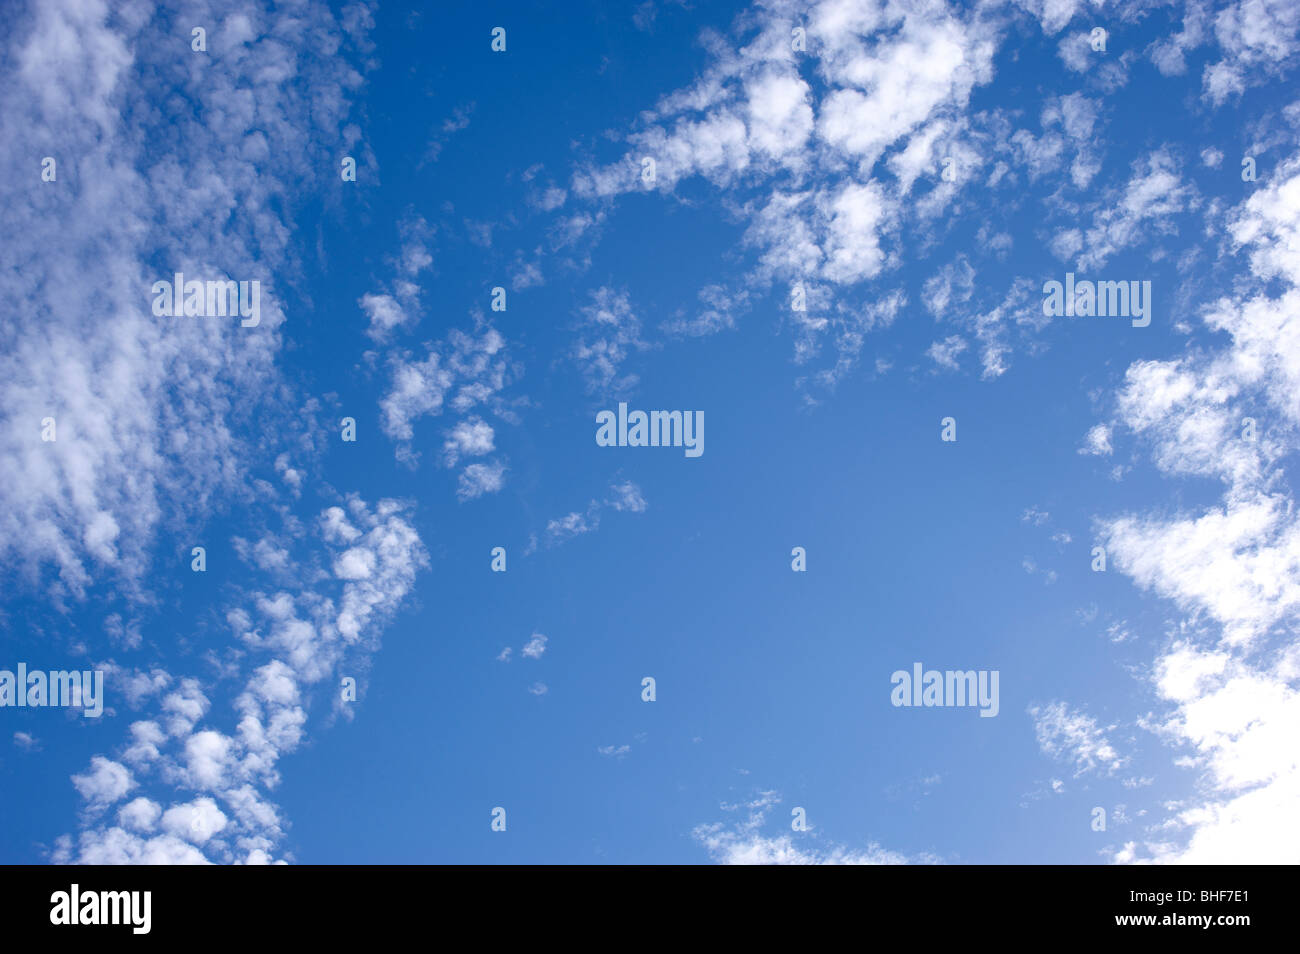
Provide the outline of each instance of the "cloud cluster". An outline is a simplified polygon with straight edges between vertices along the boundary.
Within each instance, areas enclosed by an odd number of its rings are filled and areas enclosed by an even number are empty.
[[[545,537],[548,546],[557,545],[575,537],[596,531],[600,527],[602,513],[607,507],[619,512],[642,513],[649,507],[639,486],[630,480],[623,483],[612,485],[610,489],[611,496],[601,500],[592,499],[585,511],[573,511],[562,517],[550,519],[547,523]]]
[[[1128,758],[1120,755],[1104,733],[1110,730],[1098,726],[1095,719],[1081,712],[1071,710],[1065,703],[1057,701],[1047,705],[1030,707],[1029,714],[1033,720],[1036,737],[1041,750],[1053,757],[1075,765],[1075,778],[1096,769],[1111,775],[1128,763]]]
[[[234,675],[243,674],[243,686],[230,713],[215,712],[207,689],[199,680],[156,673],[147,696],[157,698],[154,714],[131,724],[130,736],[113,758],[97,754],[87,771],[72,778],[85,803],[85,823],[77,836],[61,836],[53,856],[55,861],[93,863],[270,862],[284,833],[284,822],[268,795],[279,783],[278,761],[302,744],[313,691],[324,688],[339,702],[335,687],[347,658],[363,665],[365,656],[378,648],[378,632],[412,589],[417,571],[428,561],[404,504],[385,499],[372,506],[356,498],[321,512],[316,529],[321,546],[313,559],[333,568],[317,585],[297,591],[253,592],[226,617],[245,654]],[[122,806],[123,798],[138,790],[143,793]]]
[[[836,358],[817,380],[831,387],[856,360],[867,331],[890,322],[903,302],[898,295],[870,302],[841,293],[879,277],[896,264],[898,236],[906,221],[932,216],[951,200],[979,162],[963,139],[963,112],[975,87],[990,80],[998,27],[978,12],[965,14],[939,5],[804,3],[785,0],[756,8],[738,19],[736,47],[719,36],[705,36],[713,61],[694,84],[664,96],[625,137],[626,155],[612,163],[589,162],[575,171],[570,192],[578,199],[602,204],[624,193],[650,191],[671,195],[691,179],[702,178],[716,188],[745,221],[743,242],[755,250],[758,263],[744,281],[702,289],[703,313],[667,322],[669,333],[699,335],[729,328],[749,304],[752,287],[826,285],[825,309],[792,319],[804,360],[830,339]],[[939,176],[946,160],[957,160],[954,180]],[[929,183],[919,197],[911,195],[921,178]],[[653,177],[646,176],[646,160],[653,160]]]
[[[341,53],[351,39],[327,8],[304,5],[291,18],[248,1],[194,12],[208,28],[208,52],[191,53],[188,36],[160,24],[169,17],[142,4],[115,9],[100,0],[52,0],[7,13],[5,68],[0,90],[0,142],[24,146],[4,149],[0,179],[0,227],[23,240],[0,243],[0,295],[9,305],[0,333],[0,476],[8,500],[0,515],[0,563],[22,566],[34,582],[52,568],[54,598],[80,597],[101,573],[133,591],[145,573],[158,529],[203,518],[215,500],[238,493],[258,445],[242,437],[241,423],[284,413],[276,360],[293,258],[294,211],[304,189],[351,139],[344,129],[350,94],[360,80],[344,55],[314,55],[322,49]],[[193,278],[261,281],[261,323],[248,329],[229,319],[154,317],[151,286],[179,271]],[[39,159],[55,159],[55,181],[42,181]],[[41,441],[45,418],[55,419],[55,441]]]
[[[768,791],[759,793],[747,803],[722,806],[723,810],[735,812],[743,810],[747,813],[743,819],[729,824],[720,822],[697,826],[692,833],[695,840],[702,845],[716,863],[731,865],[888,865],[907,864],[914,860],[929,861],[934,859],[912,859],[872,843],[861,849],[822,843],[809,831],[796,840],[791,834],[769,835],[761,831],[773,806],[780,804],[782,798],[775,792]]]
[[[464,415],[445,435],[441,460],[445,467],[456,467],[464,458],[481,458],[495,451],[495,430],[480,414],[490,410],[510,420],[511,413],[501,393],[511,379],[512,369],[505,353],[505,339],[493,327],[485,326],[470,334],[454,329],[445,341],[427,348],[425,358],[417,360],[404,351],[391,356],[391,386],[381,401],[381,425],[386,435],[397,442],[396,458],[414,465],[421,455],[413,447],[416,421],[425,416],[439,417],[445,412]],[[507,465],[498,458],[468,462],[460,473],[457,495],[462,501],[501,490]]]
[[[1237,294],[1214,301],[1202,316],[1207,327],[1226,336],[1227,344],[1206,353],[1131,364],[1117,400],[1117,426],[1127,430],[1149,448],[1154,464],[1170,481],[1191,476],[1218,480],[1224,489],[1218,504],[1172,515],[1166,508],[1115,515],[1100,521],[1101,536],[1116,564],[1140,586],[1176,603],[1189,617],[1152,666],[1152,685],[1167,708],[1152,726],[1197,772],[1197,795],[1183,801],[1143,842],[1129,842],[1115,855],[1119,861],[1295,863],[1300,860],[1300,840],[1295,839],[1294,810],[1300,791],[1300,763],[1290,738],[1300,712],[1300,643],[1295,636],[1300,618],[1300,522],[1286,469],[1300,442],[1300,154],[1282,163],[1268,185],[1260,188],[1229,217],[1229,251],[1248,260],[1250,275]],[[1259,416],[1259,431],[1253,437],[1242,425],[1247,416]]]

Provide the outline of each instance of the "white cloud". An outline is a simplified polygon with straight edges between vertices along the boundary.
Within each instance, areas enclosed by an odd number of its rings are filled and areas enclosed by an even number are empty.
[[[162,814],[161,805],[145,797],[138,797],[122,807],[118,812],[118,822],[125,828],[141,833],[146,833],[154,831]]]
[[[1201,3],[1189,3],[1184,8],[1182,31],[1162,37],[1148,47],[1148,54],[1160,73],[1166,76],[1175,76],[1184,74],[1187,68],[1185,56],[1192,49],[1205,42],[1209,17],[1209,7]]]
[[[1083,446],[1079,448],[1078,453],[1096,456],[1110,456],[1113,452],[1111,441],[1112,429],[1104,424],[1098,424],[1090,428],[1085,437]]]
[[[1077,260],[1081,269],[1098,269],[1120,251],[1158,235],[1176,232],[1175,215],[1196,208],[1198,198],[1195,187],[1180,180],[1176,160],[1168,151],[1159,150],[1134,163],[1133,174],[1120,195],[1097,204],[1092,226],[1085,231],[1083,248]]]
[[[76,863],[90,865],[174,865],[211,863],[199,848],[169,834],[147,839],[118,827],[83,832],[75,844],[70,836],[60,836],[51,859],[57,864]]]
[[[215,835],[219,834],[227,827],[228,819],[211,798],[203,797],[190,802],[174,805],[164,812],[161,819],[162,828],[168,833],[178,838],[202,845]]]
[[[662,329],[669,335],[700,337],[735,328],[737,316],[748,310],[751,304],[752,297],[748,289],[741,287],[728,287],[718,284],[710,284],[700,289],[697,296],[701,304],[699,312],[690,318],[680,313],[662,324]]]
[[[526,658],[535,659],[540,658],[545,652],[548,639],[545,635],[534,633],[530,639],[521,650],[521,655]]]
[[[907,864],[913,860],[930,861],[931,858],[913,859],[871,843],[860,849],[820,842],[810,831],[796,838],[790,834],[768,836],[761,831],[771,808],[781,802],[780,796],[773,792],[763,792],[747,803],[738,805],[722,805],[724,811],[748,810],[745,820],[729,824],[719,822],[697,826],[691,833],[716,863],[731,865],[861,865]]]
[[[546,531],[548,539],[552,542],[561,542],[570,538],[590,532],[598,528],[599,524],[598,512],[590,516],[576,511],[570,513],[564,517],[548,521]]]
[[[967,348],[967,343],[958,335],[953,335],[940,342],[933,342],[925,354],[941,367],[950,370],[956,370],[960,367],[956,357]]]
[[[462,414],[484,405],[491,406],[508,381],[508,366],[504,356],[505,340],[495,329],[487,327],[477,337],[453,329],[445,343],[430,349],[424,359],[417,361],[405,356],[394,358],[391,387],[381,402],[381,424],[388,437],[400,442],[410,442],[414,436],[413,423],[423,416],[439,416],[448,407]]]
[[[954,262],[944,266],[940,271],[925,281],[922,297],[922,302],[929,312],[937,318],[945,317],[951,305],[968,302],[973,294],[975,271],[963,254]]]
[[[487,493],[494,493],[500,490],[504,484],[505,465],[497,461],[469,464],[460,475],[456,496],[462,501],[477,498]]]
[[[446,343],[430,349],[425,359],[417,362],[404,355],[393,360],[392,386],[381,402],[381,425],[388,436],[397,441],[396,458],[414,466],[420,455],[413,449],[414,423],[423,416],[440,416],[445,410],[464,415],[483,407],[508,417],[511,413],[500,396],[511,376],[503,337],[489,326],[477,337],[457,331],[451,332]],[[495,447],[495,430],[478,415],[472,414],[458,422],[446,435],[441,460],[445,467],[456,467],[464,456],[482,456]],[[471,463],[462,470],[457,483],[457,498],[463,501],[499,491],[504,485],[505,464],[497,460]]]
[[[1120,422],[1150,447],[1154,463],[1170,479],[1189,475],[1216,478],[1224,487],[1220,502],[1171,515],[1163,500],[1149,512],[1124,514],[1101,520],[1102,537],[1118,568],[1140,585],[1168,598],[1188,614],[1178,637],[1162,650],[1151,667],[1153,687],[1166,708],[1147,722],[1180,754],[1179,763],[1196,771],[1196,790],[1114,854],[1120,862],[1298,863],[1293,809],[1300,798],[1300,763],[1291,740],[1300,710],[1300,651],[1293,632],[1300,612],[1300,525],[1285,479],[1285,462],[1294,455],[1299,418],[1300,330],[1300,155],[1281,163],[1274,176],[1228,216],[1231,253],[1248,258],[1250,275],[1239,281],[1236,296],[1215,301],[1203,314],[1205,324],[1228,340],[1221,348],[1175,360],[1134,362],[1117,401]],[[1245,407],[1267,408],[1275,423],[1253,441],[1243,439],[1239,424]]]
[[[1042,510],[1032,505],[1023,512],[1021,518],[1022,522],[1029,523],[1035,526],[1041,526],[1047,522],[1050,518],[1050,513]]]
[[[1032,706],[1028,711],[1033,719],[1038,745],[1047,755],[1075,764],[1075,778],[1089,771],[1100,770],[1111,775],[1128,762],[1128,758],[1119,754],[1094,719],[1081,712],[1073,711],[1063,702],[1055,702],[1042,707]]]
[[[177,800],[161,816],[162,834],[146,839],[159,821],[158,805],[138,798],[119,813],[119,827],[105,828],[90,823],[76,838],[60,838],[54,860],[114,863],[196,863],[210,858],[228,863],[267,863],[284,835],[278,813],[264,796],[279,783],[278,761],[301,745],[306,731],[305,697],[312,686],[333,686],[344,661],[377,648],[377,628],[394,613],[412,587],[416,572],[428,559],[401,503],[385,499],[372,506],[353,496],[344,507],[327,507],[316,524],[327,550],[323,563],[344,569],[339,575],[318,577],[315,586],[296,593],[250,594],[245,605],[226,614],[237,638],[258,650],[259,665],[246,672],[244,689],[234,701],[235,729],[229,733],[203,723],[211,706],[197,679],[163,680],[177,687],[160,699],[160,719],[135,721],[121,758],[152,782],[197,796]],[[93,810],[120,800],[138,784],[126,765],[96,755],[88,772],[72,780]],[[364,575],[347,568],[366,567]]]
[[[685,179],[700,176],[714,186],[720,203],[743,220],[745,244],[757,249],[758,263],[741,298],[714,284],[699,293],[707,306],[699,316],[679,315],[664,325],[671,334],[699,335],[734,326],[736,313],[748,309],[750,291],[803,282],[837,285],[837,300],[825,311],[792,316],[787,326],[794,333],[797,364],[817,358],[823,339],[835,343],[826,368],[799,377],[798,386],[831,389],[855,366],[867,332],[890,323],[906,301],[901,291],[846,300],[843,293],[884,275],[900,259],[898,236],[906,221],[938,217],[953,201],[985,160],[968,141],[968,123],[961,115],[977,85],[991,81],[998,30],[986,17],[941,6],[854,5],[828,0],[799,8],[759,7],[739,21],[734,39],[710,38],[711,63],[694,83],[662,97],[625,136],[626,155],[609,165],[584,164],[574,172],[572,196],[585,202],[648,189],[671,194]],[[632,379],[618,380],[629,343],[604,338],[580,344],[583,358],[598,386],[630,385]],[[806,26],[809,54],[790,51],[791,17]],[[989,348],[984,361],[993,374],[1002,373],[1001,349]],[[642,158],[655,159],[656,179],[648,185],[640,177]],[[949,182],[938,174],[950,158],[958,179]],[[893,178],[872,174],[885,156]]]
[[[124,759],[131,764],[143,769],[151,763],[161,757],[160,747],[167,741],[167,736],[158,723],[150,720],[141,720],[132,724],[131,729],[132,742],[123,752]]]
[[[296,213],[318,172],[356,142],[344,126],[354,74],[343,57],[301,56],[340,35],[328,7],[305,7],[270,31],[211,31],[203,70],[153,41],[158,27],[143,8],[125,17],[108,3],[53,0],[34,6],[22,29],[7,33],[4,82],[0,84],[0,142],[25,142],[34,155],[58,158],[57,181],[35,192],[26,176],[6,176],[0,186],[0,225],[26,241],[0,243],[0,296],[13,305],[0,352],[0,475],[9,500],[0,517],[0,563],[20,567],[56,601],[81,596],[92,582],[115,579],[129,596],[147,584],[150,554],[160,527],[202,522],[222,495],[241,493],[251,464],[269,451],[237,434],[238,416],[284,414],[280,376],[275,366],[282,315],[275,276],[293,272]],[[260,325],[244,328],[237,319],[176,320],[152,315],[152,282],[171,279],[176,270],[191,278],[261,281]],[[194,107],[179,113],[155,108],[168,95]],[[41,420],[55,418],[57,441],[40,441]],[[264,15],[252,10],[244,22],[262,23]]]
[[[601,526],[601,513],[608,506],[619,512],[641,513],[648,509],[648,504],[639,486],[630,480],[610,487],[611,496],[603,501],[591,500],[585,512],[573,511],[563,517],[549,520],[546,527],[546,539],[549,546],[557,545],[575,537],[596,531]]]
[[[1105,56],[1100,51],[1094,52],[1091,45],[1090,31],[1086,30],[1067,34],[1058,44],[1058,55],[1067,68],[1074,72],[1085,73],[1095,65],[1105,61],[1098,58]]]
[[[369,578],[373,572],[376,560],[375,554],[370,550],[364,547],[353,547],[341,554],[334,562],[334,573],[338,578],[350,580],[359,580]]]
[[[336,544],[341,543],[350,543],[360,536],[361,532],[347,520],[346,512],[341,507],[331,506],[321,513],[320,523],[323,535],[327,542]]]
[[[366,294],[358,302],[369,320],[368,335],[379,342],[385,340],[392,331],[411,322],[414,317],[405,311],[395,298],[386,294]]]
[[[72,781],[91,809],[101,809],[120,799],[136,786],[130,772],[124,765],[101,756],[93,756],[90,769],[86,774],[72,776]]]
[[[444,446],[444,457],[448,466],[455,466],[461,456],[481,456],[492,452],[495,448],[493,428],[479,417],[473,417],[458,423],[448,434]]]
[[[625,391],[635,386],[639,378],[633,374],[621,376],[621,367],[631,352],[649,347],[640,337],[641,327],[639,318],[633,313],[627,292],[602,287],[590,292],[590,302],[580,308],[579,336],[571,351],[572,358],[580,366],[590,391],[600,393]]]
[[[825,261],[821,274],[828,280],[839,283],[856,283],[876,276],[884,266],[885,256],[880,244],[880,232],[891,228],[897,207],[886,196],[881,186],[873,181],[865,184],[848,183],[832,195],[819,195],[817,204],[819,212],[826,222],[826,240],[823,246]]]
[[[1226,6],[1215,15],[1213,30],[1224,58],[1206,65],[1202,78],[1205,98],[1218,107],[1234,94],[1240,94],[1248,87],[1282,75],[1295,64],[1297,52],[1300,48],[1300,8],[1287,0],[1240,0]]]
[[[209,730],[196,733],[185,741],[185,755],[189,784],[199,790],[216,788],[223,783],[231,767],[231,739],[217,731]]]
[[[232,538],[232,542],[240,558],[266,571],[285,570],[289,565],[289,551],[276,540],[274,536],[265,536],[253,545],[241,537]]]
[[[629,511],[635,513],[644,512],[648,506],[639,486],[629,480],[621,484],[610,487],[616,496],[606,503],[618,511]]]

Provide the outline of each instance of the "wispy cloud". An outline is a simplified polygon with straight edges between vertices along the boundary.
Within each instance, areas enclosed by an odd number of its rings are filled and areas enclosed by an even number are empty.
[[[1063,702],[1055,702],[1042,706],[1031,706],[1028,711],[1033,720],[1036,737],[1042,751],[1053,757],[1074,764],[1076,777],[1097,770],[1112,775],[1130,760],[1118,752],[1104,733],[1115,727],[1100,728],[1094,719],[1081,712],[1072,710]]]

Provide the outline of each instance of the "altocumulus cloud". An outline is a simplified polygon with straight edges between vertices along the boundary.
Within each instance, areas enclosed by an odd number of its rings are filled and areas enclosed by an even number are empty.
[[[240,671],[244,685],[229,712],[216,711],[200,681],[186,678],[160,697],[153,715],[131,724],[131,737],[114,759],[95,755],[87,772],[73,779],[87,804],[87,823],[78,834],[59,837],[54,860],[108,863],[183,861],[264,863],[276,860],[276,846],[283,836],[282,818],[268,794],[279,782],[278,759],[298,748],[305,736],[312,696],[330,695],[346,658],[360,663],[379,646],[378,631],[401,604],[428,558],[402,504],[384,499],[372,506],[353,496],[343,507],[330,507],[320,515],[315,545],[334,568],[333,578],[296,591],[250,592],[226,613],[233,635],[247,652]],[[109,815],[109,810],[137,788],[148,792]]]
[[[350,94],[360,79],[344,58],[297,54],[350,43],[348,31],[324,8],[305,4],[295,18],[283,18],[255,3],[229,4],[202,14],[213,27],[204,70],[155,43],[158,12],[144,4],[117,10],[102,2],[53,1],[6,13],[11,58],[0,95],[0,137],[29,144],[21,156],[6,150],[10,163],[44,155],[57,158],[58,188],[28,189],[29,176],[10,166],[0,184],[0,218],[6,233],[26,238],[0,244],[0,290],[15,317],[0,324],[0,477],[10,501],[0,516],[0,560],[24,566],[33,579],[47,563],[58,568],[54,597],[81,597],[101,572],[134,589],[149,566],[149,549],[159,528],[189,524],[240,487],[259,448],[242,435],[255,414],[278,419],[284,411],[275,361],[283,318],[274,276],[294,267],[292,214],[303,184],[349,135],[343,128]],[[150,313],[149,285],[174,271],[262,282],[262,320],[258,328],[233,328],[223,320],[160,321]],[[57,441],[39,441],[41,420],[55,418]]]

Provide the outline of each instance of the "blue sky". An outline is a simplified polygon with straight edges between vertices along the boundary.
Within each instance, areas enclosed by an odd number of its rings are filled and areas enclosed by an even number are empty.
[[[506,5],[417,13],[384,4],[109,4],[66,1],[5,6],[0,349],[1,670],[103,670],[106,709],[0,706],[0,858],[8,862],[941,863],[1297,862],[1300,782],[1292,729],[1300,712],[1300,526],[1290,482],[1300,423],[1300,102],[1294,94],[1300,15],[1285,3],[945,3],[587,4],[557,12]],[[1151,282],[1151,319],[1045,316],[1043,286],[1070,273],[1096,281]],[[597,446],[596,413],[618,408],[703,412],[705,449]],[[971,706],[895,707],[890,678],[919,662],[933,670],[999,673],[997,715]],[[154,315],[152,284],[186,278],[260,282],[260,319]]]

